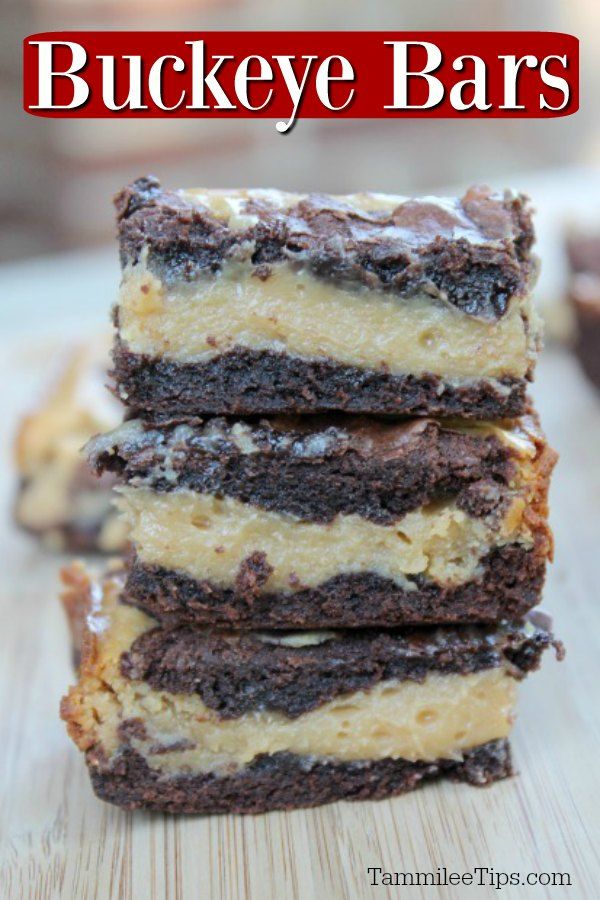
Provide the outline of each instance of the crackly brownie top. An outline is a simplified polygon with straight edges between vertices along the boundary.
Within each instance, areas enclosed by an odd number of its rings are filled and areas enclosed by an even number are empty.
[[[458,495],[460,506],[473,515],[485,515],[501,504],[504,492],[513,481],[520,456],[534,457],[540,437],[533,420],[527,418],[503,426],[492,423],[469,425],[426,419],[392,423],[364,417],[315,416],[302,418],[286,417],[256,421],[230,421],[223,418],[154,427],[132,419],[110,433],[95,437],[87,447],[91,467],[98,473],[114,473],[121,481],[145,486],[157,491],[172,491],[178,488],[230,496],[263,508],[292,514],[313,521],[329,521],[339,514],[356,514],[379,523],[387,523],[431,500]]]
[[[532,414],[516,420],[481,422],[462,422],[458,420],[425,418],[391,421],[374,417],[330,414],[306,416],[278,416],[270,419],[252,418],[241,420],[217,417],[176,420],[154,425],[139,419],[128,420],[111,432],[99,435],[87,443],[89,462],[98,473],[108,470],[130,477],[148,472],[149,468],[170,463],[176,471],[193,463],[194,453],[207,454],[219,458],[225,455],[266,455],[272,458],[289,457],[321,461],[327,458],[353,453],[367,462],[386,462],[405,458],[416,445],[423,449],[426,435],[437,440],[446,435],[455,435],[465,449],[472,450],[476,444],[497,443],[516,455],[534,455],[536,446],[543,438],[537,420]]]
[[[115,197],[122,264],[136,263],[146,248],[148,267],[164,280],[193,279],[200,274],[216,274],[227,260],[248,263],[259,278],[268,278],[273,265],[286,261],[308,267],[317,277],[391,291],[406,297],[423,291],[443,299],[470,315],[497,319],[505,313],[512,295],[526,293],[535,269],[530,250],[534,239],[531,210],[523,195],[494,193],[487,187],[471,187],[462,198],[408,198],[400,196],[366,193],[343,196],[291,194],[272,190],[222,191],[196,190],[164,191],[156,178],[146,176],[126,187]]]
[[[553,641],[548,616],[532,614],[533,621],[489,627],[478,626],[453,628],[388,630],[372,629],[345,632],[273,633],[262,632],[236,633],[184,626],[152,629],[141,634],[121,659],[121,671],[125,677],[147,681],[155,690],[198,694],[206,706],[217,711],[222,718],[235,718],[254,710],[275,709],[292,719],[340,695],[367,689],[384,680],[409,680],[421,682],[428,674],[467,674],[504,665],[515,678],[520,678],[539,665],[541,654]],[[556,644],[557,652],[562,655],[562,647]]]

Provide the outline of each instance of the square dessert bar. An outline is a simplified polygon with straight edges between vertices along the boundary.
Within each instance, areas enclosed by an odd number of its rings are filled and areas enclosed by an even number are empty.
[[[500,423],[420,419],[392,423],[369,417],[329,416],[230,422],[224,418],[157,426],[133,419],[89,442],[88,451],[92,468],[123,483],[117,490],[133,547],[123,597],[163,621],[224,625],[238,629],[359,627],[494,621],[522,616],[539,601],[552,542],[547,520],[547,489],[555,458],[532,416]]]
[[[523,197],[474,186],[461,198],[420,198],[365,193],[341,197],[249,190],[222,192],[203,190],[164,191],[156,179],[143,177],[116,197],[123,276],[115,315],[117,338],[114,350],[114,377],[119,395],[133,411],[149,419],[215,414],[252,415],[325,411],[488,418],[516,416],[525,412],[527,382],[531,378],[539,341],[539,327],[530,292],[537,273],[530,208]]]
[[[65,599],[81,654],[80,680],[62,701],[62,714],[72,738],[85,755],[97,796],[129,809],[138,807],[185,813],[254,812],[314,805],[339,799],[379,798],[405,792],[428,780],[444,776],[483,786],[511,773],[507,738],[512,725],[518,680],[538,665],[542,652],[553,641],[544,623],[508,623],[498,626],[395,631],[235,632],[186,626],[162,627],[141,611],[118,601],[123,579],[116,571],[95,585],[80,566],[65,571]]]
[[[94,477],[81,454],[81,447],[97,432],[116,427],[122,418],[122,406],[106,389],[109,352],[108,339],[73,347],[65,353],[64,365],[60,375],[36,410],[24,417],[19,427],[15,443],[15,457],[19,483],[14,509],[15,520],[19,526],[38,537],[51,549],[75,552],[117,552],[125,544],[125,527],[111,503],[114,477],[108,473],[100,479]]]

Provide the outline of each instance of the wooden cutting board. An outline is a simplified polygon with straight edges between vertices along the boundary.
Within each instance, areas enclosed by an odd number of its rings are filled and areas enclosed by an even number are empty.
[[[58,717],[59,698],[73,678],[66,626],[57,601],[57,571],[63,560],[44,552],[12,527],[9,508],[15,485],[8,448],[18,413],[31,404],[39,380],[46,381],[51,354],[60,344],[61,320],[52,322],[53,338],[4,331],[0,373],[4,406],[1,489],[6,511],[1,524],[0,636],[1,820],[2,897],[71,898],[287,898],[440,897],[447,898],[600,897],[600,594],[600,399],[584,380],[566,351],[548,350],[541,364],[535,392],[548,435],[561,454],[552,492],[552,519],[556,534],[556,561],[550,573],[544,606],[555,616],[556,631],[569,648],[566,661],[559,665],[548,654],[543,670],[524,683],[513,745],[518,776],[487,789],[442,783],[390,801],[337,804],[314,810],[246,817],[187,818],[122,812],[94,799],[82,759],[71,744]],[[367,869],[413,873],[436,873],[439,866],[463,874],[484,866],[498,873],[566,873],[572,887],[512,887],[499,892],[492,887],[374,887]]]

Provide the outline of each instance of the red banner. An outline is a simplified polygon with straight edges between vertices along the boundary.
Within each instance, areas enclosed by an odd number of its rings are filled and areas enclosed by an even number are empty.
[[[299,117],[397,118],[408,117],[496,118],[565,116],[576,112],[579,102],[579,42],[574,36],[555,32],[262,32],[94,32],[77,31],[39,33],[24,40],[24,109],[33,115],[53,117],[263,117],[277,120],[277,130],[285,134]]]

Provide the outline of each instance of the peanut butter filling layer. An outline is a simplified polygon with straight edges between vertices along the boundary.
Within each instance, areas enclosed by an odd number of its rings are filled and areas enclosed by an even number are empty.
[[[295,269],[287,264],[274,264],[265,280],[252,275],[252,266],[227,261],[220,272],[188,283],[166,284],[148,270],[143,253],[139,263],[125,270],[119,297],[119,334],[131,352],[166,358],[180,363],[205,362],[238,346],[254,350],[271,350],[309,359],[330,358],[343,364],[401,374],[438,374],[447,379],[500,378],[504,376],[525,377],[535,354],[537,322],[530,298],[513,298],[506,313],[499,320],[490,321],[465,314],[443,301],[422,293],[401,300],[379,289],[342,285],[319,280],[306,269]]]
[[[526,503],[522,496],[515,496],[501,518],[474,518],[458,508],[454,501],[436,502],[409,513],[392,525],[379,525],[354,514],[336,516],[330,523],[322,524],[302,521],[291,515],[264,510],[228,497],[220,498],[183,489],[160,494],[145,487],[126,487],[120,488],[118,504],[124,514],[130,536],[140,562],[181,571],[199,580],[207,580],[224,588],[233,584],[245,560],[254,553],[263,552],[272,571],[262,588],[264,592],[288,592],[318,585],[339,574],[373,572],[409,587],[407,577],[419,575],[449,585],[464,583],[475,576],[481,558],[493,547],[516,541],[532,545],[533,539],[525,517]]]
[[[342,760],[372,760],[392,757],[410,760],[458,759],[465,750],[509,735],[516,696],[516,683],[503,666],[467,675],[429,674],[422,683],[385,681],[370,690],[346,694],[294,719],[272,711],[258,711],[224,721],[195,695],[169,693],[152,690],[146,683],[125,679],[120,672],[120,657],[143,632],[156,624],[137,609],[117,604],[114,591],[107,591],[92,624],[96,645],[92,660],[86,664],[79,685],[71,691],[62,708],[72,736],[82,751],[98,747],[110,758],[117,754],[123,740],[118,731],[122,723],[137,719],[138,726],[129,730],[129,741],[153,768],[173,775],[237,769],[260,755],[286,751],[308,757]]]

